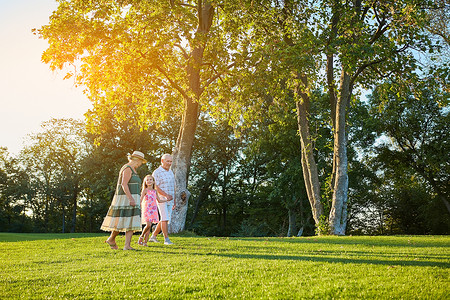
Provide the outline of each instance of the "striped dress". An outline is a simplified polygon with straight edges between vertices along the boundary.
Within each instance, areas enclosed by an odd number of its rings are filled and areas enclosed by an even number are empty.
[[[140,197],[140,192],[141,180],[136,172],[129,166],[125,165],[120,171],[115,194],[106,216],[100,228],[102,231],[117,231],[121,232],[132,231],[141,231],[141,220]],[[128,167],[132,170],[132,175],[128,183],[129,190],[136,203],[136,206],[132,207],[121,185],[124,170]]]

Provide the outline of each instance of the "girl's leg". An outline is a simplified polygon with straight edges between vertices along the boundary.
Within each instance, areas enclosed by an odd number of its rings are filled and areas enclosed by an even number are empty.
[[[148,242],[152,226],[152,223],[148,223],[148,225],[149,231],[148,229],[144,236],[144,240],[143,241],[145,245]]]
[[[148,232],[150,231],[151,227],[151,223],[149,222],[147,222],[146,225],[143,230],[139,238],[138,244],[142,245],[143,242],[145,238],[145,236],[148,236]]]
[[[152,226],[152,224],[151,222],[147,222],[143,232],[142,233],[143,241],[143,245],[146,246],[147,246],[147,243],[149,238],[149,234],[151,230]]]
[[[134,248],[132,248],[130,244],[131,244],[131,240],[133,235],[133,231],[126,231],[125,236],[126,237],[125,241],[125,245],[123,249],[124,250],[134,250]]]

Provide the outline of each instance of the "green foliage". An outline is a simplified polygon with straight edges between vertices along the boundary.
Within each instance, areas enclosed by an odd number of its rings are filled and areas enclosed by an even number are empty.
[[[28,180],[28,175],[21,165],[17,158],[13,158],[8,152],[6,148],[0,148],[0,231],[5,232],[26,232],[32,230],[32,225],[29,219],[26,215],[29,205],[30,186]]]
[[[315,233],[318,235],[328,235],[330,231],[329,224],[329,222],[327,217],[325,214],[320,216],[320,219],[318,224],[316,224],[316,228]]]
[[[449,195],[448,185],[450,170],[450,163],[447,155],[450,150],[449,145],[449,128],[450,118],[448,106],[449,102],[449,93],[429,80],[422,80],[416,81],[399,81],[382,85],[375,91],[372,100],[372,105],[375,118],[381,121],[381,114],[384,127],[379,126],[379,134],[386,134],[391,140],[393,144],[381,144],[378,148],[378,152],[393,163],[399,166],[411,167],[430,184],[435,193],[441,196]]]
[[[292,102],[302,103],[305,111],[296,111],[303,145],[309,145],[316,137],[309,134],[315,131],[312,122],[319,120],[325,121],[328,116],[335,132],[345,132],[345,121],[336,128],[336,114],[342,120],[346,120],[346,115],[355,105],[346,109],[349,100],[359,102],[359,97],[352,97],[352,92],[360,88],[368,88],[380,81],[384,75],[394,71],[409,73],[418,67],[412,49],[431,51],[438,48],[423,30],[427,12],[411,1],[401,1],[386,3],[367,1],[346,2],[338,1],[299,1],[274,1],[229,1],[225,7],[224,26],[236,32],[232,37],[238,45],[238,52],[247,58],[224,83],[223,87],[236,86],[233,96],[218,104],[219,115],[225,111],[229,114],[230,123],[239,128],[261,122],[267,107],[275,106],[289,110]],[[335,135],[333,142],[324,138],[332,151],[317,151],[314,158],[309,157],[309,169],[303,171],[312,173],[314,187],[321,185],[322,194],[310,195],[311,205],[319,207],[318,211],[328,214],[332,209],[331,205],[347,203],[348,199],[335,198],[336,195],[347,195],[347,190],[339,191],[347,186],[347,171],[336,173],[339,162],[348,163],[344,153],[337,153],[338,149],[346,148],[346,135]],[[314,97],[314,91],[328,91],[328,112],[309,110],[320,97]],[[334,131],[321,128],[321,132],[333,137]],[[331,219],[347,212],[339,212],[330,216],[330,223],[336,223]],[[336,112],[338,102],[344,109]],[[299,117],[307,115],[307,123]],[[319,165],[319,171],[315,171],[315,164]]]
[[[342,71],[351,75],[352,96],[347,114],[350,229],[360,233],[442,233],[448,218],[438,214],[448,196],[448,62],[440,52],[444,50],[447,24],[427,21],[446,19],[447,5],[443,11],[434,9],[441,1],[354,2],[330,1],[234,1],[212,2],[215,13],[209,33],[197,31],[200,26],[196,0],[182,3],[174,1],[59,1],[59,8],[51,16],[50,23],[35,32],[50,43],[42,58],[53,69],[76,67],[66,75],[84,87],[95,108],[87,113],[87,135],[79,122],[59,121],[48,122],[43,133],[35,134],[22,154],[24,162],[15,161],[2,152],[0,225],[3,230],[29,230],[31,221],[37,231],[60,231],[64,220],[71,220],[76,231],[96,231],[110,202],[117,178],[117,171],[124,162],[126,153],[139,149],[150,157],[148,166],[140,169],[141,178],[158,165],[161,154],[174,148],[186,99],[193,99],[202,106],[191,168],[189,187],[193,194],[188,213],[188,228],[205,235],[285,235],[303,227],[306,235],[314,233],[301,170],[296,104],[303,92],[309,96],[307,114],[325,214],[329,214],[333,192],[333,106],[329,99],[332,92],[340,96],[338,85]],[[418,61],[418,51],[433,58],[427,78],[415,78],[415,73],[424,74]],[[391,80],[378,85],[368,108],[358,93],[379,83],[388,74]],[[394,142],[384,146],[374,139],[388,135]],[[317,229],[322,233],[329,232],[323,215]],[[201,67],[195,64],[195,49],[202,49]],[[198,86],[190,79],[194,68],[199,71]],[[331,71],[325,67],[331,54],[334,58],[334,66]],[[411,215],[405,214],[408,200],[413,207]]]
[[[295,235],[302,226],[306,235],[314,234],[311,223],[310,210],[302,179],[299,158],[300,145],[296,135],[296,124],[290,112],[273,107],[268,111],[261,112],[265,120],[253,126],[251,130],[245,130],[237,141],[231,127],[219,121],[216,126],[204,119],[200,120],[191,173],[191,189],[194,197],[187,215],[191,222],[186,227],[202,235],[254,235],[259,236],[263,234],[274,236],[286,235],[291,227],[291,234]],[[291,225],[288,216],[289,211],[296,215],[296,220]]]
[[[391,79],[378,86],[370,97],[366,113],[361,111],[359,119],[367,124],[358,135],[377,138],[376,143],[366,152],[361,161],[367,170],[360,183],[366,187],[363,193],[359,193],[355,202],[355,225],[366,233],[379,234],[407,233],[414,234],[434,233],[439,234],[448,234],[450,226],[450,213],[446,205],[449,193],[448,188],[450,167],[448,157],[449,124],[448,103],[448,93],[439,82],[430,78],[411,75],[408,79],[403,76]],[[356,225],[362,218],[366,220],[365,224]]]
[[[239,229],[236,233],[232,234],[232,236],[241,237],[261,237],[270,236],[272,231],[269,227],[269,225],[264,222],[258,224],[254,224],[249,220],[247,219],[242,222]]]
[[[49,47],[42,56],[42,60],[53,69],[61,69],[70,65],[80,66],[73,72],[69,71],[68,77],[73,75],[76,83],[85,87],[86,93],[93,103],[94,109],[88,116],[91,123],[95,125],[96,118],[105,118],[109,116],[119,121],[125,120],[144,129],[168,120],[174,115],[181,116],[187,100],[192,99],[207,107],[211,98],[202,96],[207,89],[212,89],[219,75],[227,71],[233,58],[228,51],[230,49],[222,28],[218,22],[213,22],[209,31],[203,32],[199,23],[201,12],[197,12],[196,6],[157,1],[151,1],[59,1],[59,7],[51,16],[50,23],[34,31],[38,36],[49,41]],[[136,110],[129,110],[130,105],[137,106]],[[192,79],[196,72],[200,72],[197,79]],[[90,130],[95,130],[95,126],[90,126]]]
[[[189,189],[193,195],[193,199],[189,202],[189,206],[186,227],[202,235],[229,235],[238,225],[242,216],[239,200],[239,188],[237,184],[238,172],[237,168],[240,159],[239,155],[242,148],[242,142],[234,136],[232,128],[225,122],[221,120],[215,122],[208,114],[202,114],[199,120],[196,139],[193,149],[193,157],[190,172],[190,182]]]
[[[106,236],[77,234],[55,235],[14,235],[0,233],[0,258],[4,267],[0,270],[0,297],[32,299],[39,298],[115,298],[182,299],[191,298],[202,299],[238,297],[243,298],[291,299],[295,298],[346,299],[442,299],[447,296],[450,259],[448,236],[343,237],[275,238],[223,238],[174,235],[172,239],[175,244],[169,249],[161,243],[139,248],[135,251],[112,250],[103,242]],[[159,275],[157,280],[148,275],[149,270],[157,268]],[[117,240],[120,248],[125,242],[121,235]]]
[[[43,123],[41,132],[29,134],[29,144],[20,152],[21,162],[27,171],[28,178],[31,191],[27,195],[27,201],[35,222],[35,230],[52,232],[59,231],[65,232],[68,227],[71,232],[75,232],[76,220],[76,213],[81,190],[81,182],[84,174],[81,166],[82,160],[90,151],[84,132],[84,126],[81,122],[71,119],[53,119]],[[66,220],[71,220],[70,224],[66,224]]]

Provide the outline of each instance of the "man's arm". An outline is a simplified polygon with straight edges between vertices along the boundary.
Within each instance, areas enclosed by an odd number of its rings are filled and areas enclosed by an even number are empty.
[[[172,195],[170,195],[165,192],[161,189],[160,190],[159,186],[155,185],[155,189],[157,190],[158,194],[159,194],[165,197],[165,199],[166,197],[168,201],[171,201],[173,199]]]

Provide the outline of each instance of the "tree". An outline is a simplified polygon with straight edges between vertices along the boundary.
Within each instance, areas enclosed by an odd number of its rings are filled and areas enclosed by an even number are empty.
[[[428,22],[426,22],[425,27],[431,34],[438,36],[448,45],[450,45],[450,26],[449,28],[450,20],[450,4],[445,0],[433,0],[434,6],[429,7],[428,12]]]
[[[394,70],[408,73],[415,68],[416,64],[410,49],[415,48],[426,49],[433,46],[422,31],[426,17],[425,11],[421,5],[426,6],[429,2],[398,1],[394,2],[362,1],[321,1],[313,3],[292,0],[292,1],[233,2],[230,15],[232,22],[241,24],[246,34],[241,43],[248,45],[256,59],[248,60],[254,64],[247,67],[255,74],[262,71],[254,70],[259,68],[273,74],[270,92],[268,88],[265,92],[282,102],[286,99],[285,95],[291,93],[296,101],[298,125],[302,151],[302,162],[305,184],[316,225],[320,227],[323,220],[328,220],[329,233],[337,235],[345,234],[347,220],[348,180],[348,139],[347,116],[352,101],[358,101],[354,93],[360,88],[368,88]],[[326,90],[329,98],[330,124],[333,134],[333,166],[328,184],[331,191],[330,199],[322,200],[317,164],[314,154],[314,143],[310,121],[312,114],[310,107],[314,90]],[[327,201],[331,202],[329,215],[325,216],[323,205]],[[238,106],[242,106],[242,102],[237,100]],[[276,95],[277,87],[280,93]]]
[[[215,7],[211,1],[188,1],[184,3],[176,1],[102,1],[60,0],[58,9],[51,15],[50,24],[38,29],[38,34],[49,42],[49,47],[43,54],[43,61],[50,64],[51,69],[60,69],[69,64],[81,64],[79,72],[74,73],[77,84],[84,85],[97,113],[103,113],[113,106],[120,106],[130,102],[140,104],[140,109],[133,116],[117,114],[113,117],[120,119],[127,118],[134,120],[143,128],[160,121],[165,120],[167,116],[175,113],[181,116],[180,128],[176,144],[173,150],[174,162],[172,167],[176,176],[177,196],[177,209],[174,211],[169,231],[178,232],[184,229],[189,193],[186,189],[195,131],[200,110],[210,102],[205,95],[221,75],[234,65],[230,63],[231,55],[225,50],[226,42],[218,22],[214,23]]]
[[[29,176],[31,183],[35,190],[34,199],[32,203],[33,214],[36,218],[43,217],[43,226],[48,230],[54,230],[52,222],[58,223],[55,218],[56,214],[53,210],[58,211],[60,208],[62,232],[66,232],[65,225],[67,214],[66,208],[72,208],[70,231],[75,233],[78,203],[82,189],[81,183],[84,173],[81,166],[83,158],[91,151],[89,149],[90,145],[86,140],[84,132],[84,125],[79,121],[71,119],[52,119],[41,124],[42,132],[29,135],[29,144],[21,152],[20,156]]]
[[[207,205],[209,211],[215,210],[221,217],[218,223],[223,236],[229,229],[227,226],[227,207],[232,201],[231,183],[234,178],[235,170],[242,145],[241,141],[235,138],[232,129],[225,121],[219,120],[215,121],[208,114],[202,114],[199,121],[199,127],[194,148],[194,157],[192,167],[192,181],[190,188],[194,191],[196,195],[192,204],[188,226],[192,229],[197,218],[202,212]]]
[[[430,78],[421,79],[414,77],[409,80],[402,80],[388,81],[378,86],[371,97],[372,116],[379,122],[378,135],[386,135],[390,141],[380,145],[376,148],[380,158],[389,168],[396,166],[403,169],[409,168],[425,180],[446,208],[450,215],[449,191],[450,183],[450,162],[447,155],[450,150],[450,142],[449,130],[450,118],[448,106],[449,93]]]
[[[32,231],[30,219],[27,214],[29,209],[30,189],[29,180],[25,170],[21,167],[18,159],[13,157],[8,153],[7,149],[2,147],[0,150],[0,231],[27,232]]]
[[[448,151],[448,90],[444,81],[436,80],[436,69],[430,73],[410,74],[394,74],[376,87],[366,103],[362,103],[357,109],[353,109],[350,118],[353,130],[350,135],[352,140],[358,140],[359,164],[356,179],[363,189],[352,197],[352,209],[354,217],[350,225],[350,231],[369,234],[446,234],[449,228],[450,216],[446,207],[448,200],[448,175],[449,170]],[[351,167],[353,173],[356,167]]]

